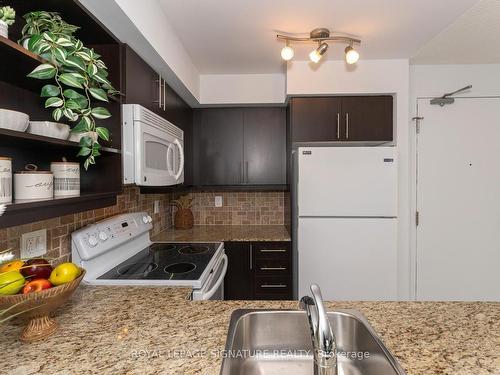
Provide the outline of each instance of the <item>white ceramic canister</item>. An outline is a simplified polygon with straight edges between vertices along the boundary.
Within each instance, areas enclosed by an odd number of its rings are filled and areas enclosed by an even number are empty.
[[[0,157],[0,203],[12,203],[12,162],[11,158],[5,157]]]
[[[49,199],[53,199],[53,173],[49,171],[38,171],[37,165],[29,164],[24,168],[27,170],[16,172],[14,175],[14,197],[16,201],[38,200]]]
[[[54,176],[54,197],[80,196],[80,164],[75,162],[60,161],[62,162],[52,162],[50,168]]]

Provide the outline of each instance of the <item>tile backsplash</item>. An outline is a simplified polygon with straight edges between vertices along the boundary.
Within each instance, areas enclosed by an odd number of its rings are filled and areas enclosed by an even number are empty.
[[[284,212],[285,192],[230,192],[226,191],[220,192],[208,191],[210,192],[193,192],[189,195],[194,198],[192,209],[194,217],[194,225],[285,225]],[[223,202],[222,207],[215,207],[215,196],[222,196]]]
[[[152,236],[172,226],[172,208],[170,204],[173,194],[140,194],[138,187],[124,187],[123,193],[117,197],[116,205],[104,208],[86,211],[32,223],[0,229],[0,250],[11,249],[15,252],[16,257],[20,257],[20,240],[22,234],[40,229],[47,229],[47,252],[46,257],[56,264],[69,260],[71,252],[71,233],[76,230],[86,225],[121,213],[141,211],[147,211],[154,219]],[[286,225],[286,193],[280,192],[212,192],[196,192],[189,193],[194,200],[192,209],[196,225]],[[215,196],[222,196],[223,202],[223,207],[215,207]],[[160,214],[153,214],[155,201],[160,201]]]
[[[118,196],[116,205],[104,208],[92,210],[13,227],[0,229],[0,250],[4,250],[9,248],[13,249],[18,258],[20,254],[20,238],[23,233],[29,232],[40,229],[47,229],[47,253],[45,256],[55,264],[69,260],[71,252],[71,232],[91,223],[122,213],[141,211],[147,211],[153,218],[153,235],[166,228],[171,226],[171,211],[170,202],[172,194],[140,194],[138,187],[124,187],[123,194]],[[160,213],[153,215],[155,199],[160,201]]]

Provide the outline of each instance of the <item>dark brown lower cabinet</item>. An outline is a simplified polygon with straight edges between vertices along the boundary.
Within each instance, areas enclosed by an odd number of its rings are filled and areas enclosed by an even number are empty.
[[[291,249],[290,242],[274,241],[270,242],[225,242],[225,251],[228,257],[228,268],[225,280],[224,289],[226,300],[289,300],[293,298]]]

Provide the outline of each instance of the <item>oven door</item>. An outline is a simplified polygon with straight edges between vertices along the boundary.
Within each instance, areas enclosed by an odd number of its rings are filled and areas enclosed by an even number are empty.
[[[192,300],[224,300],[224,279],[226,274],[228,263],[228,259],[226,254],[224,254],[216,267],[214,267],[213,271],[205,284],[201,289],[195,289],[192,294]]]
[[[182,142],[161,129],[138,121],[137,120],[134,124],[135,152],[135,183],[140,186],[169,186],[179,184],[183,182],[184,157]]]

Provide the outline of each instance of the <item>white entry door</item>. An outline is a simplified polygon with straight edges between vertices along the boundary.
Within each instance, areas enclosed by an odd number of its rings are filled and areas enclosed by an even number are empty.
[[[453,104],[442,107],[430,104],[428,99],[418,99],[418,115],[424,118],[420,123],[417,151],[417,206],[420,222],[417,228],[416,281],[416,296],[418,300],[491,300],[500,301],[500,98],[457,98]]]

